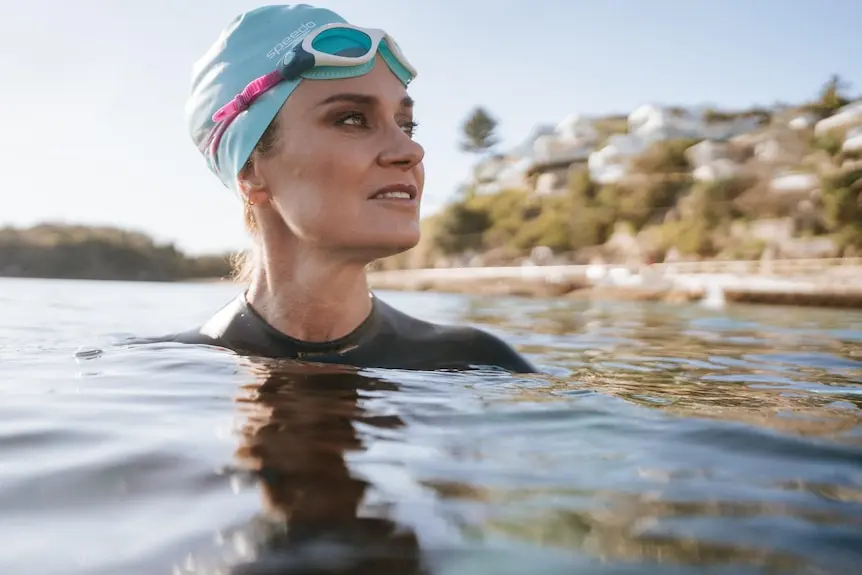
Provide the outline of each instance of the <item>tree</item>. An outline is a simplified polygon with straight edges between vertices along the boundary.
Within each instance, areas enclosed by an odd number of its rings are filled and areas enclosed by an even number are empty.
[[[434,238],[434,245],[445,255],[449,255],[483,248],[483,235],[491,225],[490,217],[487,211],[470,206],[467,202],[461,201],[450,204],[442,215],[439,228]]]
[[[835,74],[830,79],[822,88],[819,96],[816,102],[811,106],[814,110],[824,116],[831,115],[840,108],[846,105],[850,101],[844,95],[849,86],[839,75]]]
[[[494,147],[499,142],[495,133],[498,123],[483,107],[477,107],[473,111],[463,125],[463,133],[465,138],[461,145],[462,150],[473,153],[481,153]]]

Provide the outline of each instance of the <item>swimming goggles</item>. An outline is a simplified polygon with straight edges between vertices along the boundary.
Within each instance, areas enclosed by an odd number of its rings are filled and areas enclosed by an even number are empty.
[[[336,67],[351,67],[366,64],[375,57],[382,41],[388,51],[406,71],[405,84],[418,74],[416,69],[409,63],[393,38],[382,30],[357,27],[346,23],[331,23],[312,30],[285,54],[275,70],[250,82],[239,94],[217,111],[211,118],[217,124],[201,148],[212,160],[213,166],[221,138],[232,122],[260,96],[282,82],[296,80],[303,74],[317,67],[329,66]],[[337,74],[323,77],[339,77]],[[387,52],[381,50],[385,57]]]

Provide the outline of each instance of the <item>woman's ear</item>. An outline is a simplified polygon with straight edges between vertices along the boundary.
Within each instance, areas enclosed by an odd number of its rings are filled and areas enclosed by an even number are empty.
[[[257,162],[251,157],[237,176],[238,188],[245,201],[249,205],[259,205],[264,203],[269,200],[269,191],[265,180],[257,167]]]

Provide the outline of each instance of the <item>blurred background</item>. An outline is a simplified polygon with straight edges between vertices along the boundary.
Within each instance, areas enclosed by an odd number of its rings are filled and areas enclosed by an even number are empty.
[[[414,250],[374,265],[379,270],[581,264],[626,265],[630,276],[649,263],[701,261],[828,260],[780,269],[800,276],[834,268],[834,259],[862,256],[862,68],[856,27],[862,8],[852,1],[808,2],[525,2],[521,1],[416,3],[408,8],[398,1],[354,2],[334,0],[325,4],[354,22],[390,29],[421,72],[411,91],[418,103],[419,139],[426,149],[427,184],[422,208],[424,239]],[[185,131],[182,112],[192,65],[232,16],[257,4],[239,0],[134,3],[84,0],[15,5],[0,23],[2,158],[6,169],[0,203],[0,276],[161,280],[223,277],[229,274],[228,256],[248,246],[237,199],[209,173]],[[406,290],[417,275],[377,276],[379,284]],[[609,273],[605,270],[572,272],[578,285]],[[454,290],[452,276],[434,275],[437,288]],[[709,268],[750,274],[761,268]]]

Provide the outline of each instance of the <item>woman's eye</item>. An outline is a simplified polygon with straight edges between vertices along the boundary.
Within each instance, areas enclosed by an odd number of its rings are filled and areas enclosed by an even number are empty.
[[[342,125],[361,128],[370,128],[368,119],[364,113],[358,112],[350,112],[339,117],[336,123]],[[406,121],[401,124],[401,128],[409,137],[413,138],[419,123],[412,121]]]
[[[360,113],[356,112],[352,112],[341,117],[338,123],[351,126],[355,126],[364,127],[367,123],[365,117]]]

